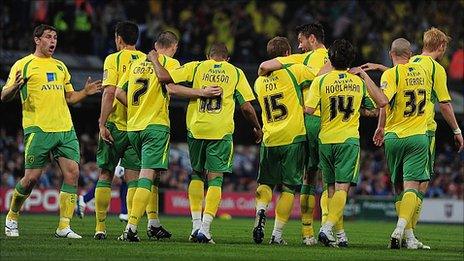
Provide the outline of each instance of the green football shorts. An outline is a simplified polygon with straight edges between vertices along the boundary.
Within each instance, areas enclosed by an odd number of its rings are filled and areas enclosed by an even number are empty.
[[[114,144],[110,145],[105,142],[100,138],[98,143],[97,154],[97,163],[100,168],[107,170],[113,173],[121,158],[121,166],[127,169],[136,170],[140,170],[140,161],[135,151],[129,141],[129,139],[126,131],[121,131],[117,129],[115,124],[111,122],[107,122],[106,126],[108,129],[114,140]]]
[[[206,170],[210,172],[221,173],[232,173],[233,159],[234,154],[232,136],[228,135],[220,140],[216,140],[196,139],[188,132],[187,140],[191,165],[193,170],[197,172],[202,172]]]
[[[79,164],[80,160],[80,154],[79,143],[74,129],[63,132],[44,132],[37,128],[25,135],[24,141],[25,145],[25,169],[40,169],[48,162],[50,153],[52,154],[53,158],[63,157],[74,161]]]
[[[292,186],[301,185],[304,172],[305,156],[305,150],[306,142],[300,142],[282,146],[268,147],[261,145],[260,150],[260,162],[257,182],[261,184],[274,185],[282,184]]]
[[[138,157],[141,161],[141,169],[167,170],[169,161],[169,144],[170,136],[169,127],[162,125],[157,125],[153,124],[148,126],[143,130],[139,131],[128,131],[128,138]]]
[[[359,162],[360,152],[359,139],[351,138],[342,143],[332,144],[319,144],[319,154],[320,162],[319,166],[322,171],[324,183],[328,184],[339,183],[350,183],[353,185],[357,184],[359,177]]]
[[[427,135],[415,135],[399,139],[395,133],[387,133],[385,136],[385,151],[387,163],[391,176],[391,180],[393,184],[404,181],[425,181],[430,180],[429,169],[429,140]]]
[[[307,171],[313,172],[318,170],[319,160],[319,145],[318,136],[320,131],[321,121],[320,116],[309,115],[305,115],[305,122],[307,142],[307,152],[305,160],[305,166]]]
[[[427,134],[426,132],[429,142],[429,170],[430,176],[433,176],[435,174],[434,170],[435,156],[436,156],[435,152],[436,148],[435,139],[435,131],[427,131]]]

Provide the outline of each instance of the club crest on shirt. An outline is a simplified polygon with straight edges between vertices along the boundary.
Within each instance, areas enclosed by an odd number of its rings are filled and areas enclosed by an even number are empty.
[[[64,70],[62,66],[58,65],[57,64],[57,68],[61,71],[63,71]]]
[[[381,84],[380,88],[382,89],[386,89],[386,88],[388,85],[387,81],[383,81]]]

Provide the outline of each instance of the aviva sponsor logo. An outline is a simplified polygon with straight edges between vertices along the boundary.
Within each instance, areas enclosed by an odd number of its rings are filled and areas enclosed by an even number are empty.
[[[47,82],[57,81],[55,80],[57,80],[57,76],[55,72],[47,72],[46,74],[47,78]]]

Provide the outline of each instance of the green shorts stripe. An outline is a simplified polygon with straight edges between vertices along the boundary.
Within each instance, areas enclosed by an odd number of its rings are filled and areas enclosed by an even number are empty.
[[[427,134],[426,132],[429,142],[429,170],[430,176],[433,176],[435,174],[434,169],[436,153],[435,133],[435,131],[427,131]]]

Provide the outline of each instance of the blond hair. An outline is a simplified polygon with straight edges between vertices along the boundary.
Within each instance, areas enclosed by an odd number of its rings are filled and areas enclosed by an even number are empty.
[[[433,27],[425,32],[424,31],[423,42],[423,49],[427,51],[435,51],[440,48],[441,45],[443,44],[447,45],[450,41],[451,37],[447,36],[445,33],[438,29],[434,27]]]

